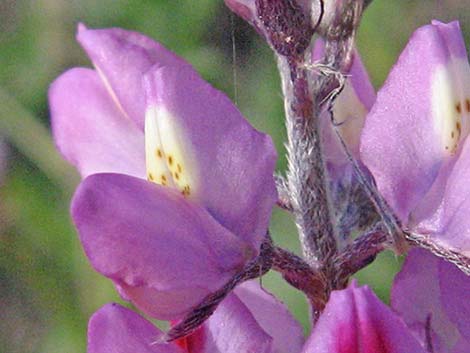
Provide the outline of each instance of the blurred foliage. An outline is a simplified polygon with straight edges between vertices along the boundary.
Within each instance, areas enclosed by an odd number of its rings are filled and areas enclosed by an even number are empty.
[[[0,346],[4,352],[85,352],[87,318],[105,302],[120,300],[109,281],[95,273],[87,263],[69,217],[69,201],[79,177],[54,150],[48,127],[47,89],[51,81],[66,69],[77,65],[88,66],[89,62],[74,39],[76,24],[81,21],[92,27],[122,27],[146,33],[191,62],[208,81],[228,94],[257,128],[272,135],[279,152],[278,170],[285,171],[283,113],[281,91],[275,63],[269,50],[249,26],[230,14],[221,0],[103,0],[99,1],[83,0],[66,1],[56,0],[1,0],[0,5],[0,132],[9,144],[8,169],[0,190]],[[358,38],[358,46],[375,85],[379,88],[413,30],[435,18],[443,20],[460,19],[468,44],[470,37],[470,14],[468,0],[374,0],[365,14]],[[392,278],[401,263],[393,254],[385,253],[373,264],[358,275],[360,283],[369,283],[386,302]],[[301,295],[290,288],[275,274],[270,274],[262,281],[290,306],[297,317],[307,327],[307,308]],[[292,249],[297,249],[296,232],[291,217],[276,209],[272,223],[272,233],[277,242]]]

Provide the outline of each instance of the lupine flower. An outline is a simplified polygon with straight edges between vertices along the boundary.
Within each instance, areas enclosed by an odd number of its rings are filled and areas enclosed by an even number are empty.
[[[470,200],[467,182],[470,177],[470,141],[467,137],[470,131],[470,69],[462,36],[457,22],[446,24],[435,21],[430,24],[416,30],[377,96],[377,100],[366,120],[361,143],[362,160],[374,176],[379,190],[407,231],[423,235],[436,246],[470,257]]]
[[[267,229],[272,207],[277,199],[273,177],[276,155],[271,139],[253,129],[227,97],[202,80],[190,65],[157,43],[140,34],[119,29],[88,30],[81,24],[77,37],[93,62],[95,69],[75,68],[66,72],[52,84],[49,95],[55,141],[65,158],[75,165],[85,179],[78,188],[72,202],[72,215],[86,253],[95,269],[114,281],[120,293],[149,315],[162,319],[178,319],[207,295],[220,288],[256,256]]]
[[[392,307],[405,321],[429,352],[438,353],[457,353],[470,352],[470,303],[468,299],[470,291],[470,278],[460,271],[456,266],[437,257],[423,249],[414,249],[409,253],[401,271],[395,278],[392,291]]]
[[[262,290],[256,282],[247,282],[240,286],[222,302],[210,319],[192,335],[169,344],[157,343],[162,334],[156,327],[134,312],[116,304],[108,304],[95,313],[90,320],[88,331],[88,353],[103,353],[107,352],[120,353],[171,353],[249,353],[273,353],[300,352],[303,342],[303,337],[301,327],[292,317],[284,306],[272,296]]]
[[[378,299],[368,287],[358,287],[353,283],[344,290],[332,292],[331,296],[310,337],[301,353],[402,353],[407,352],[424,353],[424,350],[400,317]]]

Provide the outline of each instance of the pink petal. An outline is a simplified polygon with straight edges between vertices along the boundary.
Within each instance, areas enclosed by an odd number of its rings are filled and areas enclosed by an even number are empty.
[[[89,322],[88,329],[88,353],[183,353],[175,344],[155,344],[156,340],[161,336],[162,332],[152,324],[134,312],[117,304],[107,304],[95,313],[94,313]]]
[[[266,233],[272,208],[277,198],[273,175],[276,158],[276,153],[270,137],[257,131],[246,121],[238,110],[225,95],[208,84],[191,68],[176,68],[166,67],[150,71],[146,78],[147,95],[149,110],[156,110],[159,127],[165,129],[164,137],[168,139],[167,146],[181,150],[181,157],[185,159],[183,168],[193,181],[191,197],[201,204],[225,227],[257,249]]]
[[[133,301],[135,305],[148,314],[161,319],[176,319],[187,313],[190,308],[197,304],[208,294],[218,289],[243,267],[248,258],[253,256],[250,247],[221,226],[202,208],[186,199],[176,191],[139,179],[119,174],[95,174],[84,180],[76,192],[72,202],[72,216],[77,228],[86,253],[95,269],[115,282],[126,297]]]
[[[139,177],[145,177],[144,135],[133,122],[128,119],[121,113],[112,100],[98,76],[92,69],[76,68],[68,71],[55,80],[49,89],[49,99],[52,121],[53,133],[56,145],[67,160],[77,167],[83,177],[92,174],[102,172],[116,172]]]
[[[407,222],[410,214],[419,204],[423,197],[430,189],[438,174],[443,162],[453,153],[454,146],[444,144],[451,136],[443,135],[442,124],[450,124],[447,117],[456,115],[453,104],[444,114],[439,109],[448,109],[444,102],[460,99],[454,89],[459,89],[458,76],[453,77],[454,60],[461,59],[465,49],[458,25],[455,21],[447,25],[433,22],[433,24],[422,27],[415,32],[391,72],[383,88],[379,91],[376,102],[366,120],[361,143],[361,157],[374,176],[380,191],[402,222]],[[436,96],[436,88],[442,90],[443,94]],[[448,76],[456,80],[446,82]],[[441,83],[442,77],[447,78]]]
[[[300,352],[304,342],[303,331],[301,326],[295,319],[284,304],[278,300],[273,295],[262,288],[257,280],[253,280],[244,283],[235,289],[235,293],[238,297],[247,307],[263,330],[273,338],[273,348],[272,353],[283,353],[287,352],[292,353]]]
[[[236,295],[230,294],[222,303],[215,312],[199,331],[198,331],[189,339],[190,353],[240,353],[244,352],[249,353],[272,353],[272,338],[262,329],[248,309]]]
[[[145,72],[153,66],[184,66],[188,65],[185,61],[174,54],[155,41],[139,33],[116,28],[89,30],[81,23],[78,28],[77,39],[85,50],[106,84],[110,92],[114,96],[125,114],[136,123],[139,128],[143,130],[145,113],[145,97],[142,85],[142,78]]]

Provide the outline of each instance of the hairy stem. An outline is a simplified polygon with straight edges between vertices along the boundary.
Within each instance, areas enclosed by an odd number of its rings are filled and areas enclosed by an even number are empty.
[[[336,243],[329,198],[319,130],[320,122],[319,118],[320,110],[320,105],[312,91],[310,83],[311,73],[306,69],[305,59],[293,60],[279,56],[278,63],[281,76],[285,105],[288,140],[288,156],[289,168],[287,176],[292,205],[304,257],[310,263],[327,260],[336,252]]]
[[[292,205],[291,203],[289,189],[286,180],[280,175],[275,174],[274,177],[278,194],[278,198],[277,205],[287,211],[292,212]]]

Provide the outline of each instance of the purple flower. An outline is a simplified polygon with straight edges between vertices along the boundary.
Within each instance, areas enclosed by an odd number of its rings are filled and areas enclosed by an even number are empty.
[[[377,100],[366,120],[361,143],[362,160],[372,173],[382,194],[408,232],[419,234],[437,247],[470,256],[470,219],[467,214],[470,210],[470,189],[467,182],[470,177],[470,141],[467,137],[470,131],[470,69],[463,40],[457,22],[446,24],[434,21],[429,25],[420,28],[413,35],[377,96]]]
[[[303,350],[302,353],[402,353],[406,352],[425,353],[425,351],[399,316],[379,300],[368,287],[357,287],[354,282],[347,289],[333,292],[327,304]]]
[[[256,282],[247,282],[239,287],[223,301],[212,317],[192,335],[169,344],[155,344],[163,333],[150,323],[132,311],[115,304],[108,304],[95,313],[90,320],[88,332],[88,353],[103,353],[107,352],[120,353],[150,352],[155,353],[238,353],[242,352],[265,353],[271,353],[300,352],[304,340],[301,327],[292,317],[284,306],[271,295],[263,291]]]
[[[470,278],[463,273],[456,267],[450,263],[443,260],[422,249],[414,249],[409,254],[400,273],[395,278],[392,291],[392,307],[404,319],[406,323],[428,350],[435,353],[457,353],[470,351],[470,303],[468,299],[470,291]]]
[[[161,319],[179,318],[207,295],[220,288],[258,253],[260,244],[265,235],[276,194],[273,176],[276,155],[271,139],[253,129],[227,97],[202,80],[192,67],[159,44],[140,34],[119,29],[88,30],[81,24],[77,38],[93,62],[95,69],[74,68],[61,75],[51,86],[49,96],[55,142],[65,158],[75,165],[85,179],[78,188],[72,202],[72,215],[86,253],[95,269],[114,281],[122,295],[148,314]]]

